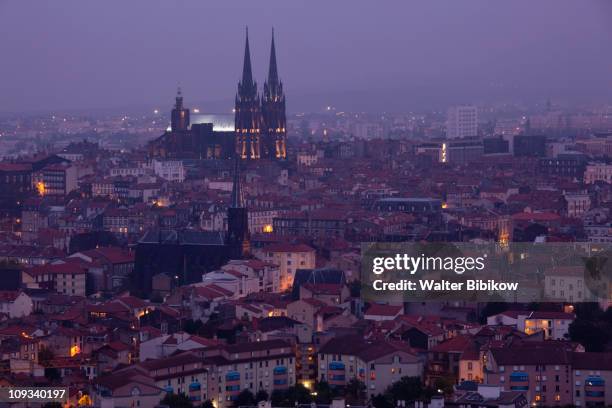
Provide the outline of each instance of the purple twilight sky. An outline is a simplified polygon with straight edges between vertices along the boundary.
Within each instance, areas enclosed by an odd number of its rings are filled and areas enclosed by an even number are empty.
[[[209,110],[230,110],[242,64],[245,25],[249,27],[254,72],[261,87],[268,67],[271,27],[275,27],[279,72],[285,84],[289,111],[315,110],[329,103],[343,110],[405,111],[426,106],[444,106],[450,103],[508,100],[542,101],[549,97],[612,102],[612,2],[608,0],[396,0],[263,0],[257,1],[213,0],[0,0],[0,113],[60,109],[170,108],[178,83],[182,85],[187,105]]]

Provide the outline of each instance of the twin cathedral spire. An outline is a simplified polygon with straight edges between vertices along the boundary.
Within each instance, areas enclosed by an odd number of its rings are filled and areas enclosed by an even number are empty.
[[[272,36],[268,77],[264,84],[262,95],[260,96],[257,90],[257,83],[253,80],[248,32],[247,28],[242,77],[238,84],[238,89],[235,100],[236,155],[242,159],[258,159],[262,158],[281,159],[286,159],[286,143],[287,139],[285,97],[283,91],[283,85],[279,78],[276,57],[274,37],[274,30]]]

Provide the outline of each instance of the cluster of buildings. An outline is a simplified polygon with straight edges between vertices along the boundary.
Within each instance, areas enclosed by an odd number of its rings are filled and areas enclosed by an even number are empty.
[[[282,82],[279,77],[277,65],[274,38],[272,39],[268,77],[264,84],[262,95],[258,93],[257,84],[253,77],[248,36],[247,31],[243,70],[235,100],[233,123],[226,115],[198,115],[194,118],[190,118],[190,110],[183,105],[183,99],[180,88],[177,95],[175,106],[172,111],[170,128],[160,137],[149,143],[149,151],[152,156],[166,158],[181,157],[214,159],[230,158],[236,156],[242,159],[256,160],[262,158],[284,160],[287,156],[287,124],[285,98]]]
[[[314,397],[323,383],[342,396],[355,381],[363,385],[363,403],[372,402],[404,377],[412,377],[439,394],[429,402],[431,407],[599,406],[612,404],[612,350],[609,341],[594,352],[571,337],[570,328],[576,319],[574,303],[591,300],[581,268],[559,267],[547,272],[545,280],[533,283],[557,302],[544,305],[511,304],[505,311],[488,313],[485,304],[474,302],[386,303],[366,302],[360,295],[361,242],[550,242],[601,243],[612,242],[612,133],[551,134],[542,119],[510,121],[483,131],[476,107],[465,106],[449,109],[445,132],[426,131],[425,118],[414,114],[386,126],[370,123],[366,115],[337,112],[331,107],[316,119],[317,125],[289,140],[283,86],[279,78],[273,39],[268,77],[260,94],[253,78],[247,37],[242,78],[238,85],[233,118],[222,115],[192,115],[178,92],[168,131],[136,149],[114,149],[83,140],[44,153],[20,156],[0,162],[0,275],[0,386],[70,386],[69,404],[102,407],[155,407],[166,395],[185,394],[196,408],[208,400],[217,408],[231,407],[244,390],[272,395],[303,387]],[[329,125],[333,121],[355,137],[338,136]],[[398,138],[398,129],[411,132],[412,137]]]

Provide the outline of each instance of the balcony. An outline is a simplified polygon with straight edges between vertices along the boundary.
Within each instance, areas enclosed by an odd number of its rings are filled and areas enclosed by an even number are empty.
[[[510,382],[510,389],[514,391],[525,391],[529,389],[529,377],[527,373],[523,372],[513,372],[510,376],[509,380]]]

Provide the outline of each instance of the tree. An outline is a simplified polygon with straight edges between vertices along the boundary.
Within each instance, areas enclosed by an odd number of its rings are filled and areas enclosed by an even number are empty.
[[[537,237],[542,235],[546,235],[548,233],[548,229],[546,226],[539,224],[535,223],[530,225],[523,230],[519,229],[515,229],[513,235],[515,242],[534,242]]]
[[[243,406],[250,406],[255,404],[255,397],[253,393],[248,389],[244,389],[239,393],[234,402],[234,406],[236,407]]]
[[[366,385],[361,381],[353,377],[346,386],[345,392],[346,402],[351,405],[364,405],[366,398]]]
[[[38,355],[38,362],[44,367],[50,367],[51,363],[51,361],[55,358],[54,354],[52,350],[46,347],[43,347],[39,350]]]
[[[53,382],[61,380],[61,375],[60,371],[56,368],[52,366],[52,361],[55,357],[55,356],[52,350],[46,347],[42,347],[39,351],[38,356],[38,363],[44,367],[44,375],[49,381]]]
[[[285,390],[275,390],[273,391],[270,399],[273,406],[290,407],[295,405],[296,401],[300,404],[307,404],[312,401],[312,397],[309,390],[300,383]]]
[[[46,408],[62,408],[62,404],[59,402],[47,402],[41,407]]]
[[[315,399],[318,404],[330,404],[333,399],[336,395],[335,391],[332,389],[326,381],[321,381],[315,384],[315,391],[316,395]]]
[[[193,335],[194,334],[199,335],[204,326],[201,320],[194,320],[188,319],[190,320],[186,320],[183,326],[183,330],[188,333]]]
[[[600,352],[605,351],[612,338],[612,308],[608,308],[606,312],[602,311],[597,303],[578,303],[575,307],[576,318],[570,325],[568,330],[570,339],[583,345],[588,352]]]
[[[151,303],[159,304],[163,303],[164,300],[162,295],[158,292],[152,292],[149,299]]]
[[[419,398],[425,393],[419,377],[410,377],[406,376],[390,385],[384,394],[394,403],[398,401],[405,401],[407,402],[415,400]]]
[[[298,382],[294,387],[290,387],[288,391],[294,395],[294,403],[296,399],[299,404],[306,404],[312,402],[312,397],[309,390],[302,384]]]
[[[603,320],[607,322],[607,324],[612,326],[612,306],[608,307],[603,316]]]
[[[212,401],[207,399],[202,403],[201,408],[214,408]]]
[[[451,377],[440,377],[435,380],[434,386],[436,390],[441,390],[443,394],[448,395],[452,394],[454,390],[454,386],[455,382],[453,378]]]
[[[348,284],[349,290],[350,290],[350,294],[352,297],[359,298],[361,293],[361,282],[358,280],[354,280]]]
[[[74,235],[70,240],[69,251],[71,253],[95,249],[98,247],[102,247],[119,246],[116,236],[112,233],[107,231],[91,231]]]
[[[508,303],[502,302],[487,302],[482,310],[481,315],[481,320],[480,318],[481,323],[486,324],[487,320],[487,317],[501,313],[508,310]]]
[[[577,319],[569,325],[569,335],[571,340],[578,342],[585,347],[586,351],[593,352],[601,352],[605,351],[606,344],[610,341],[609,332],[600,322]]]
[[[378,394],[373,397],[372,398],[371,403],[373,407],[378,408],[393,408],[394,406],[388,395]]]
[[[51,367],[45,367],[44,370],[44,375],[49,381],[53,382],[61,380],[61,373],[57,368]]]
[[[193,408],[192,402],[190,400],[184,393],[179,394],[171,393],[167,393],[166,395],[160,402],[161,405],[166,405],[171,408]]]
[[[282,390],[273,390],[272,394],[271,395],[271,402],[272,406],[280,407],[284,406],[288,406],[293,405],[286,402],[287,398],[286,391]]]
[[[261,389],[256,393],[255,398],[255,402],[258,403],[262,401],[266,401],[269,399],[269,395],[266,390],[262,389]]]

